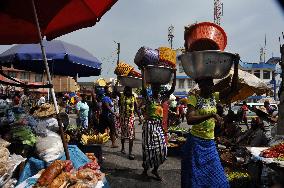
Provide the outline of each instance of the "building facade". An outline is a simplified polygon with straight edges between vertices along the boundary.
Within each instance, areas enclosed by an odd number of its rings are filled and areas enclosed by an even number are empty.
[[[182,98],[187,96],[190,89],[195,86],[195,82],[194,81],[191,77],[186,75],[183,68],[181,61],[177,58],[176,65],[177,70],[176,75],[176,85],[174,95]],[[176,49],[177,57],[182,53],[182,49]]]
[[[39,74],[32,72],[10,68],[2,67],[3,72],[11,77],[16,78],[14,79],[20,80],[26,82],[30,84],[42,85],[47,82],[47,75],[45,74]],[[74,92],[79,90],[79,88],[76,82],[72,77],[64,76],[53,75],[52,77],[53,81],[53,84],[55,92]],[[42,88],[38,89],[33,90],[35,91],[47,93],[48,88]],[[10,80],[1,75],[0,76],[0,80],[4,81],[9,82]],[[17,88],[16,86],[15,90],[22,90],[22,88]],[[7,86],[3,85],[0,87],[4,88]]]
[[[239,66],[239,70],[240,69],[255,75],[255,76],[259,78],[269,86],[273,92],[273,95],[269,97],[275,97],[276,100],[278,97],[278,92],[281,84],[281,80],[280,76],[281,70],[279,66],[279,62],[280,58],[272,57],[266,62],[252,63],[244,62],[240,62]]]

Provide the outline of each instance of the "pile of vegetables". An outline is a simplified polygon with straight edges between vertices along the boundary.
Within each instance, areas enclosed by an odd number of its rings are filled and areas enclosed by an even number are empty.
[[[279,144],[278,144],[267,149],[261,152],[261,156],[265,158],[278,158],[278,157],[282,158],[284,154],[284,142],[283,142]]]
[[[33,133],[31,129],[27,126],[19,126],[11,129],[11,134],[13,139],[17,142],[19,142],[25,145],[34,146],[34,145],[36,142],[36,137]]]

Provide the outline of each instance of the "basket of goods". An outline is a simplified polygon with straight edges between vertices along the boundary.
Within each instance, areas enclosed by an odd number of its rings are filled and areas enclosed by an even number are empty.
[[[161,47],[157,49],[154,50],[146,47],[141,47],[136,54],[134,62],[142,69],[144,69],[145,73],[144,77],[147,84],[155,84],[164,85],[170,82],[171,78],[176,66],[176,52],[173,50],[169,48],[165,47]]]
[[[205,77],[210,77],[215,79],[219,79],[223,78],[228,75],[231,68],[236,57],[236,55],[232,53],[212,50],[205,50],[207,51],[202,51],[186,52],[178,57],[182,64],[184,70],[187,75],[192,77],[194,79],[199,79]]]
[[[137,88],[142,87],[142,81],[141,74],[135,70],[134,71],[134,67],[130,65],[123,62],[120,62],[117,66],[115,70],[115,73],[118,77],[119,83],[123,86],[127,86],[133,88]]]
[[[210,22],[203,22],[199,23],[193,24],[188,27],[185,27],[184,36],[185,43],[185,47],[186,51],[190,51],[190,52],[194,51],[211,50],[219,50],[223,51],[225,48],[227,44],[227,38],[226,34],[222,28],[218,25]]]

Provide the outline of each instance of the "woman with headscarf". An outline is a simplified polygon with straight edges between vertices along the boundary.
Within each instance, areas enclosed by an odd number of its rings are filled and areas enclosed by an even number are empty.
[[[133,161],[135,157],[132,153],[133,141],[135,137],[134,118],[135,120],[134,114],[134,110],[139,116],[140,123],[141,121],[140,114],[137,107],[137,103],[136,98],[133,94],[132,92],[132,88],[125,86],[123,94],[120,98],[119,104],[120,108],[120,116],[121,136],[121,141],[122,147],[121,151],[124,155],[125,153],[125,149],[124,145],[126,139],[129,139],[129,159]]]
[[[199,187],[197,188],[209,187],[228,188],[229,184],[222,166],[220,160],[214,140],[214,131],[215,123],[221,124],[222,118],[218,115],[216,106],[219,99],[229,97],[229,94],[237,88],[238,72],[238,64],[239,58],[238,55],[234,62],[234,72],[231,89],[221,93],[213,92],[214,83],[212,78],[205,78],[194,80],[198,83],[200,91],[198,95],[193,95],[189,96],[187,115],[187,123],[192,126],[190,133],[183,148],[183,152],[181,168],[181,187],[186,188]]]
[[[168,100],[170,96],[173,92],[175,88],[176,80],[176,72],[174,72],[174,79],[170,90],[164,93],[161,93],[161,85],[151,85],[152,93],[151,95],[147,93],[144,82],[143,84],[143,93],[145,100],[145,113],[144,118],[145,120],[143,124],[142,131],[142,141],[143,163],[142,165],[144,169],[143,175],[147,175],[148,168],[153,168],[152,173],[158,180],[162,180],[158,172],[159,166],[165,161],[167,153],[167,149],[163,127],[162,123],[163,115],[163,110],[162,105],[164,101]],[[144,71],[142,71],[142,78],[144,75]]]

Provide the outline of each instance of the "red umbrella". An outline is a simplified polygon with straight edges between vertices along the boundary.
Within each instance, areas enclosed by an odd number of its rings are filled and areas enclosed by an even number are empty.
[[[41,48],[49,83],[52,84],[52,82],[48,65],[46,55],[42,42],[42,36],[46,36],[46,38],[50,40],[65,34],[85,27],[89,27],[95,25],[101,18],[118,0],[0,0],[0,25],[2,26],[0,32],[0,44],[29,43],[40,43]],[[66,156],[67,160],[70,158],[61,123],[59,123],[60,130]],[[57,115],[59,112],[58,107],[53,87],[52,86],[51,91]]]
[[[101,18],[118,0],[0,0],[0,25],[2,26],[0,32],[0,44],[31,43],[38,43],[39,40],[36,23],[33,10],[33,1],[34,3],[38,18],[42,36],[46,36],[47,40],[50,40],[65,34],[85,27],[89,27],[95,25]]]

